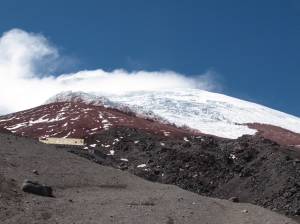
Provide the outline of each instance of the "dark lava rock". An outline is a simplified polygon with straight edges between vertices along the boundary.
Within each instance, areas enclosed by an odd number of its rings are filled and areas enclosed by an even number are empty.
[[[34,194],[42,196],[52,197],[52,187],[50,186],[44,185],[40,185],[39,183],[27,180],[25,180],[22,186],[22,190],[25,192]]]
[[[240,200],[236,197],[233,197],[229,198],[229,201],[236,203],[240,202],[238,201]]]

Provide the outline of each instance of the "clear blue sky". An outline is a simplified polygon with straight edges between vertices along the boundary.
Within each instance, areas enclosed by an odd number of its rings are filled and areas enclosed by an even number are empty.
[[[181,0],[153,0],[149,1],[137,0],[45,0],[0,0],[0,30],[1,34],[14,28],[18,28],[28,32],[41,33],[57,46],[62,54],[77,58],[77,65],[69,69],[73,72],[85,69],[91,70],[100,68],[106,71],[122,68],[129,71],[138,70],[158,71],[168,69],[189,76],[201,74],[211,69],[220,74],[224,94],[251,101],[300,117],[300,0]]]

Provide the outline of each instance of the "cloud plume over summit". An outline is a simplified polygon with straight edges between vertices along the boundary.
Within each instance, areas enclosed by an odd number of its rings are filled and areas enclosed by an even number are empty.
[[[141,90],[152,90],[182,88],[196,88],[211,91],[220,91],[220,85],[216,82],[214,73],[209,71],[201,75],[190,77],[171,71],[139,71],[129,72],[123,69],[117,69],[111,72],[107,72],[101,69],[93,70],[85,70],[73,73],[54,75],[57,68],[62,65],[65,59],[59,55],[57,48],[52,44],[42,34],[29,33],[19,29],[13,29],[4,33],[0,39],[0,74],[1,78],[0,87],[0,92],[1,96],[0,103],[0,114],[9,113],[26,109],[42,104],[47,99],[58,92],[70,90],[74,91],[95,92],[111,92]]]

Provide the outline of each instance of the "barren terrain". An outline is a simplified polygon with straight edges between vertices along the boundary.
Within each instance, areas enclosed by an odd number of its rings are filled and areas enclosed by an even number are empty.
[[[201,195],[226,199],[233,197],[238,197],[240,201],[255,204],[299,220],[300,210],[300,179],[299,175],[300,169],[300,154],[298,148],[284,146],[263,137],[246,135],[234,140],[219,140],[211,137],[199,136],[187,136],[182,140],[172,140],[150,135],[137,129],[126,127],[116,127],[97,135],[87,136],[86,140],[89,147],[89,153],[84,150],[69,150],[96,163],[112,166],[118,169],[125,170],[150,181],[176,185]]]
[[[64,149],[46,145],[35,140],[10,134],[0,134],[0,180],[0,206],[0,215],[1,223],[164,223],[168,224],[175,223],[278,223],[296,223],[289,218],[255,205],[244,203],[233,203],[227,200],[205,197],[182,189],[176,186],[149,182],[131,174],[127,171],[123,171],[95,163],[68,152]],[[22,192],[21,185],[25,179],[47,184],[52,186],[54,197],[44,197]]]

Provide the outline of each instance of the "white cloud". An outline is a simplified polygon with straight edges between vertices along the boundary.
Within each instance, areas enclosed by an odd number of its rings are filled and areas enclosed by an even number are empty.
[[[3,72],[6,74],[0,74],[2,79],[2,75],[9,78],[28,78],[35,77],[41,75],[36,72],[39,66],[39,64],[43,64],[43,61],[59,57],[56,49],[50,46],[46,38],[41,35],[37,34],[28,33],[19,29],[14,29],[5,33],[4,33],[0,40],[0,57],[1,73]]]
[[[118,69],[111,72],[107,72],[100,69],[91,71],[85,70],[70,74],[63,74],[56,77],[50,75],[51,67],[56,67],[63,58],[60,58],[57,50],[45,37],[39,34],[29,33],[19,29],[13,29],[3,34],[0,40],[0,92],[1,96],[0,101],[0,114],[19,111],[41,105],[45,101],[50,97],[58,92],[70,90],[74,91],[95,92],[114,92],[130,90],[150,90],[180,88],[197,88],[210,91],[220,91],[219,86],[215,79],[215,74],[209,71],[202,75],[192,77],[188,77],[173,71],[135,71],[130,73],[122,69]]]

